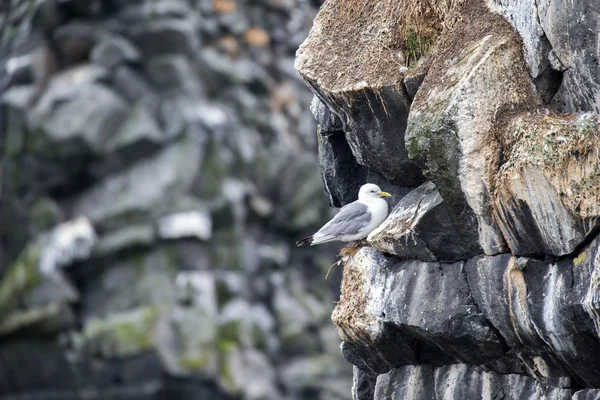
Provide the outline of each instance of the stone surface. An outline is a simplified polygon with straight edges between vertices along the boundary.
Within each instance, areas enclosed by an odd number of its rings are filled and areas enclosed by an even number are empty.
[[[526,5],[516,1],[507,1],[487,0],[487,4],[492,10],[501,14],[514,26],[523,39],[527,64],[534,77],[549,66],[554,69],[565,71],[559,82],[553,103],[560,111],[567,112],[589,111],[600,112],[599,94],[600,88],[596,78],[598,74],[598,48],[592,44],[598,42],[598,6],[579,0],[568,6],[559,2],[549,0],[533,1]]]
[[[599,177],[600,163],[596,155],[600,146],[600,130],[597,116],[581,114],[577,115],[521,115],[510,120],[502,132],[506,145],[504,161],[497,179],[493,205],[495,216],[513,255],[527,255],[545,253],[559,256],[572,253],[587,237],[597,229],[600,213],[598,198],[600,181]]]
[[[484,363],[500,357],[505,352],[505,344],[503,339],[479,311],[470,293],[462,263],[452,264],[428,263],[414,260],[408,261],[389,261],[373,248],[363,248],[345,262],[341,299],[331,316],[343,340],[353,344],[353,350],[367,366],[380,373],[389,371],[389,369],[427,357],[426,352],[440,350],[446,354],[446,358],[472,363]],[[426,303],[421,298],[429,298]]]
[[[470,242],[478,242],[485,254],[496,254],[506,251],[506,245],[499,229],[490,211],[490,193],[493,189],[493,180],[498,167],[500,146],[493,130],[498,110],[523,107],[538,104],[535,89],[520,57],[521,51],[518,40],[509,26],[498,17],[494,17],[479,7],[472,17],[479,19],[478,28],[467,35],[468,26],[456,29],[442,37],[442,56],[433,62],[411,108],[406,135],[406,139],[409,156],[418,161],[427,172],[427,177],[434,182],[451,209],[452,217],[461,224],[463,233],[471,232]],[[490,87],[490,81],[499,83]]]
[[[430,182],[426,182],[403,197],[396,205],[386,220],[370,234],[367,240],[376,248],[386,253],[395,255],[403,259],[413,259],[425,261],[435,261],[440,260],[453,261],[465,259],[477,254],[477,248],[473,248],[465,234],[455,224],[451,217],[451,211],[444,202],[434,184]]]
[[[420,184],[423,180],[422,175],[416,166],[409,160],[405,145],[404,136],[410,104],[410,100],[402,83],[403,75],[387,55],[380,54],[381,63],[375,62],[372,54],[367,55],[372,42],[356,43],[349,54],[323,45],[337,40],[342,26],[333,27],[337,22],[336,1],[328,1],[320,11],[309,36],[300,47],[297,53],[295,67],[319,99],[342,120],[347,141],[358,163],[374,170],[396,185],[412,186]],[[382,18],[382,7],[370,6],[363,9],[360,16],[364,23],[356,26],[368,36],[369,30],[373,30],[378,21],[382,24],[387,23]],[[360,68],[354,71],[341,72],[330,67],[336,63],[341,70],[349,67],[341,63],[344,57],[350,57]],[[352,38],[361,36],[355,32],[349,32],[347,37]],[[330,59],[329,65],[322,65],[324,59]]]

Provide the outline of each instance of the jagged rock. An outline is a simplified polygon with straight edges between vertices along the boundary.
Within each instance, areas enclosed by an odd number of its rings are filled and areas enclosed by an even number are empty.
[[[479,371],[473,367],[462,364],[458,364],[436,368],[434,374],[436,399],[479,398],[494,398],[502,396],[506,399],[549,399],[566,400],[570,398],[572,393],[570,389],[551,387],[546,388],[536,383],[533,379],[517,375],[506,375],[500,376],[493,373]]]
[[[148,149],[152,149],[163,143],[170,138],[162,132],[151,110],[142,104],[138,104],[132,108],[128,116],[116,133],[105,141],[103,150],[106,155],[119,151],[126,154],[129,159],[136,159],[135,154],[139,159],[139,154]]]
[[[454,220],[461,223],[460,231],[473,234],[467,240],[472,243],[478,243],[486,254],[497,254],[506,251],[506,245],[498,227],[491,214],[489,205],[493,182],[498,166],[500,145],[494,133],[495,119],[499,110],[538,105],[539,100],[521,58],[520,43],[509,25],[499,17],[487,12],[484,7],[474,3],[467,8],[471,13],[468,18],[475,18],[478,22],[459,27],[442,36],[439,53],[413,102],[406,132],[408,154],[427,170],[426,176],[433,181],[450,208]],[[490,87],[489,82],[498,82]]]
[[[159,109],[160,103],[160,98],[147,81],[136,71],[128,66],[122,65],[116,68],[112,77],[115,90],[129,102],[142,104],[154,113]]]
[[[600,262],[599,250],[600,244],[600,237],[597,238],[575,257],[548,264],[535,262],[524,270],[528,293],[527,304],[531,319],[540,337],[549,345],[560,360],[567,365],[574,379],[586,387],[599,387],[600,360],[596,356],[600,350],[598,339],[600,323],[598,317],[599,302]]]
[[[531,2],[526,6],[516,1],[487,0],[488,5],[493,10],[505,16],[523,38],[529,68],[534,73],[544,68],[549,63],[548,57],[555,58],[554,62],[550,61],[551,66],[555,69],[566,69],[553,103],[560,111],[567,112],[589,111],[600,112],[600,104],[599,100],[600,86],[596,78],[600,70],[597,61],[600,52],[595,44],[598,40],[597,28],[599,20],[596,12],[589,12],[590,5],[583,1],[577,1],[569,5],[546,0]],[[557,68],[557,63],[563,67]]]
[[[498,177],[492,205],[500,228],[513,254],[526,255],[545,253],[559,256],[572,253],[600,224],[600,208],[598,198],[600,179],[600,162],[596,155],[600,145],[600,130],[597,116],[584,114],[579,116],[543,115],[519,115],[506,122],[502,134],[506,142],[504,161]]]
[[[329,108],[314,95],[311,105],[311,110],[318,124],[318,144],[319,164],[325,190],[330,206],[339,207],[356,200],[358,191],[365,182],[369,169],[358,164],[344,135],[343,125],[338,116],[331,112]]]
[[[0,324],[0,337],[10,335],[17,334],[52,335],[69,328],[75,326],[75,318],[73,313],[67,304],[58,302],[55,302],[40,306],[29,308],[4,315]]]
[[[433,183],[426,182],[402,198],[390,213],[387,219],[369,235],[367,240],[376,248],[386,253],[392,254],[404,259],[415,259],[425,261],[449,260],[453,261],[466,259],[476,254],[477,250],[468,240],[469,235],[459,230],[451,215],[451,211],[447,206]]]
[[[524,364],[526,373],[542,381],[554,381],[572,378],[585,387],[597,387],[600,364],[594,354],[599,351],[598,342],[594,339],[598,334],[598,275],[598,251],[600,244],[599,236],[577,255],[550,263],[532,259],[522,261],[523,266],[517,267],[516,258],[505,255],[493,257],[480,257],[469,261],[465,267],[473,296],[481,311],[503,337],[520,362]]]
[[[425,357],[427,347],[435,346],[450,358],[477,364],[493,360],[504,354],[506,344],[477,308],[470,293],[462,263],[444,265],[417,261],[401,261],[395,263],[386,259],[373,248],[363,248],[345,262],[343,285],[341,298],[333,313],[332,318],[343,340],[354,344],[356,352],[366,365],[378,372],[386,372],[390,369],[407,363],[412,363],[420,357]],[[416,346],[422,346],[420,354],[415,353]]]
[[[135,225],[130,225],[114,231],[107,232],[99,238],[97,246],[94,249],[93,255],[97,257],[101,257],[114,254],[126,249],[149,246],[156,240],[156,234],[154,228],[149,224],[137,224]]]
[[[172,310],[169,320],[169,329],[160,326],[157,337],[160,341],[159,347],[167,369],[171,374],[182,376],[203,372],[217,378],[219,371],[218,351],[214,348],[219,345],[224,346],[225,340],[217,341],[218,330],[212,313],[201,305],[189,307],[178,307]]]
[[[410,105],[410,101],[402,83],[403,77],[391,52],[382,52],[378,40],[360,41],[355,38],[372,36],[369,32],[379,29],[378,25],[384,25],[390,22],[387,17],[385,4],[371,4],[360,11],[361,24],[338,24],[337,1],[329,1],[324,4],[316,18],[309,36],[300,47],[296,56],[295,67],[316,95],[342,120],[347,140],[358,163],[372,169],[381,174],[394,184],[409,186],[420,184],[423,180],[421,173],[409,159],[405,146],[404,133]],[[335,43],[341,35],[346,39],[358,41],[349,45],[334,47],[322,43]],[[363,33],[353,32],[356,28]],[[345,33],[341,29],[349,29]]]
[[[572,398],[572,400],[596,400],[600,398],[600,390],[590,389],[586,389],[575,392]]]

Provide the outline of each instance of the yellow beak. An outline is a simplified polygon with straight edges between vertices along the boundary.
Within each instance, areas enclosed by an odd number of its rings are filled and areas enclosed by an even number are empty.
[[[380,197],[391,197],[391,195],[387,192],[382,192],[378,194]]]

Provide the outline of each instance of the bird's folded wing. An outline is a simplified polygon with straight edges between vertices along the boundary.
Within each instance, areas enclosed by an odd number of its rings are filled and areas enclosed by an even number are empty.
[[[367,206],[357,201],[349,204],[340,209],[333,219],[321,228],[317,233],[318,235],[335,237],[345,235],[354,235],[360,233],[364,228],[368,226],[371,220],[371,214],[368,209]]]

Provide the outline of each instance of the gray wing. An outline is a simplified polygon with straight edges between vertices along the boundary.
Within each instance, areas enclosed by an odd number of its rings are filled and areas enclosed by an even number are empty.
[[[321,228],[317,233],[324,236],[330,236],[353,235],[357,234],[369,224],[371,220],[371,214],[366,205],[365,205],[356,201],[341,208],[334,218]]]

